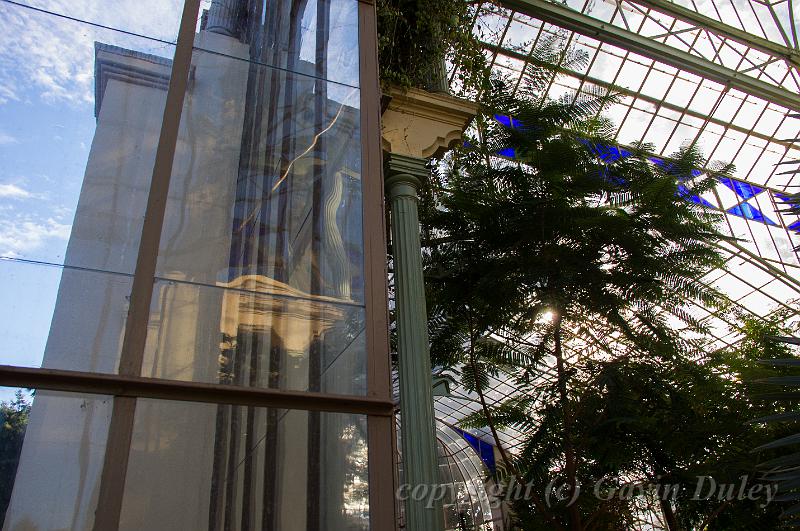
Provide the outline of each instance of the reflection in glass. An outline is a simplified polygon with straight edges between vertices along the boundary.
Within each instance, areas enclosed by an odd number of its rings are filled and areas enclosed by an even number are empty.
[[[363,306],[342,304],[333,298],[314,297],[287,287],[278,292],[271,286],[261,286],[269,277],[249,275],[238,277],[224,288],[161,280],[157,282],[154,293],[142,376],[149,377],[305,391],[362,395],[366,393],[365,316]]]
[[[253,384],[316,390],[336,388],[322,382],[328,356],[346,353],[338,367],[351,366],[350,373],[340,373],[352,392],[363,393],[365,374],[361,315],[350,306],[363,304],[359,96],[357,88],[324,81],[327,75],[341,68],[331,49],[346,37],[356,43],[358,34],[343,29],[355,23],[356,1],[308,2],[299,12],[286,1],[262,20],[251,17],[238,37],[220,30],[221,19],[210,14],[243,2],[212,2],[204,23],[217,25],[198,31],[191,72],[173,168],[158,265],[159,277],[235,290],[274,294],[277,300],[308,300],[302,310],[297,302],[271,305],[270,316],[284,311],[301,319],[278,318],[279,328],[262,318],[256,332],[250,324],[238,330],[231,297],[200,297],[195,306],[196,323],[178,318],[181,308],[160,304],[153,317],[161,336],[210,338],[212,348],[199,342],[179,354],[156,342],[160,359],[173,363],[150,373],[227,384],[237,379],[233,374],[216,374],[221,345],[235,341],[241,351],[249,333],[263,336],[245,364],[257,363],[258,348],[280,349],[283,368],[263,362]],[[77,114],[93,122],[94,138],[83,138],[53,118],[37,119],[42,129],[63,130],[69,136],[69,160],[75,165],[35,187],[0,182],[0,256],[69,265],[43,307],[31,312],[30,297],[5,302],[22,313],[53,314],[44,367],[115,372],[130,291],[128,278],[104,276],[96,271],[133,274],[137,260],[142,226],[171,69],[171,46],[123,35],[19,7],[3,5],[11,13],[1,21],[13,35],[52,25],[56,36],[66,32],[103,42],[78,42],[59,56],[76,67],[76,76],[63,75],[77,86],[66,86],[54,78],[39,98],[59,107],[57,114]],[[47,173],[55,175],[61,152],[41,140],[35,154],[19,142],[9,168],[0,169],[1,178],[18,166],[35,175],[42,158],[48,160]],[[8,61],[20,86],[38,87],[41,83],[28,66],[42,61],[37,47],[25,40],[17,48],[21,56]],[[37,365],[43,354],[30,346],[45,341],[47,324],[22,326],[30,343],[10,357],[27,357],[26,365]],[[268,375],[282,371],[302,352],[309,370],[305,383],[270,383]],[[10,123],[25,127],[31,115],[2,98],[0,89],[0,115],[13,106],[18,114]],[[282,65],[313,73],[316,78],[252,62],[270,55]],[[47,245],[41,240],[56,231],[65,244]],[[72,161],[80,144],[85,144],[88,153]],[[214,376],[203,376],[209,356]],[[177,361],[199,364],[175,369]],[[307,331],[297,332],[299,322],[308,324]],[[353,341],[333,354],[343,340]],[[3,291],[4,299],[15,290]]]
[[[366,416],[139,399],[124,493],[120,530],[167,529],[172,531],[270,529],[285,531],[369,529],[367,426]],[[29,396],[16,405],[6,400],[0,407],[4,423],[0,437],[4,443],[0,467],[0,515],[5,512],[3,531],[92,530],[113,400],[109,397],[37,391],[31,408]],[[3,389],[2,395],[14,397],[11,390]]]
[[[174,161],[158,262],[143,375],[165,378],[352,394],[366,393],[359,108],[356,1],[350,0],[255,2],[212,0],[197,35]],[[47,326],[39,327],[45,367],[105,372],[117,371],[133,272],[139,257],[140,238],[171,70],[172,45],[138,46],[135,39],[97,38],[98,28],[70,21],[75,35],[92,39],[72,48],[55,41],[24,40],[29,57],[0,63],[0,74],[11,64],[28,87],[41,88],[37,102],[58,102],[83,130],[77,137],[66,123],[71,169],[62,173],[42,134],[53,121],[41,120],[29,151],[18,151],[17,167],[47,159],[50,189],[30,190],[4,180],[0,201],[47,200],[64,188],[72,199],[62,212],[61,249],[0,248],[0,256],[63,264],[46,342]],[[139,400],[122,511],[122,529],[299,529],[368,529],[366,416]],[[112,402],[103,397],[86,400],[41,392],[35,402],[4,530],[92,529]],[[26,10],[7,33],[17,38],[39,16],[47,23],[67,24],[62,18]],[[0,114],[16,98],[0,76]],[[12,122],[23,129],[36,111],[19,107]],[[218,16],[224,7],[237,14],[233,28]],[[67,73],[46,62],[70,57]],[[0,232],[0,247],[16,241]],[[0,231],[5,230],[5,209],[1,209]],[[13,264],[30,272],[38,266]],[[82,141],[86,152],[75,158]]]
[[[3,2],[0,6],[0,159],[0,258],[24,259],[132,274],[161,124],[174,46],[76,22]]]
[[[201,30],[230,37],[248,45],[250,61],[355,87],[359,85],[358,8],[356,0],[306,0],[301,2],[288,0],[211,0],[208,9],[202,10],[200,25]],[[197,48],[208,49],[218,53],[226,53],[213,47],[206,48],[207,41],[201,39],[194,42]]]
[[[15,0],[16,2],[48,12],[99,25],[173,43],[177,40],[177,36],[184,0],[138,0],[134,2],[113,2],[109,0]],[[210,0],[200,0],[206,2]]]
[[[366,416],[148,400],[139,400],[124,497],[120,530],[127,531],[153,529],[217,531],[255,529],[288,531],[369,529]]]
[[[361,189],[358,90],[212,53],[195,51],[193,61],[195,77],[184,108],[179,143],[175,157],[158,264],[158,276],[210,285],[240,283],[237,278],[250,275],[263,277],[258,289],[279,292],[290,288],[314,295],[333,297],[346,302],[363,302],[363,250],[361,220]],[[203,32],[197,39],[236,46],[228,37]],[[256,86],[268,91],[257,98],[251,94],[252,79]]]
[[[341,17],[355,17],[356,3],[350,0],[300,3],[270,2],[263,17],[237,0],[213,1],[195,38],[191,82],[186,95],[166,210],[157,267],[158,281],[154,295],[143,375],[206,382],[351,394],[366,393],[366,354],[363,330],[364,310],[359,89],[329,81],[340,68],[332,51],[341,39]]]
[[[27,366],[42,366],[47,368],[108,373],[116,373],[129,304],[132,276],[52,266],[0,262],[0,283],[10,300],[0,308],[0,315],[8,314],[8,319],[1,322],[8,341],[5,345],[8,349],[0,358],[0,363]]]

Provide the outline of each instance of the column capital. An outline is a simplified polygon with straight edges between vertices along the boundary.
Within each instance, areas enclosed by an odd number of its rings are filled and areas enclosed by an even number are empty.
[[[426,179],[429,174],[428,163],[427,159],[411,156],[384,152],[385,173],[387,180],[397,174],[408,174],[422,181]]]
[[[390,153],[384,153],[385,175],[385,186],[388,196],[392,198],[403,196],[417,197],[417,192],[424,180],[426,180],[429,174],[429,170],[427,167],[427,160],[421,158]]]

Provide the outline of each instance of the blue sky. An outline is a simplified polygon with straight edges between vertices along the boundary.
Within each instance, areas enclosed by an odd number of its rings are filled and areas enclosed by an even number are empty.
[[[0,363],[27,366],[40,366],[61,274],[59,267],[21,263],[17,259],[62,264],[95,127],[94,108],[94,42],[98,41],[164,56],[171,55],[172,46],[163,42],[131,36],[27,9],[0,1],[0,258],[0,295],[0,321],[4,338]],[[26,4],[54,12],[167,41],[175,41],[180,13],[180,0],[138,0],[134,2],[109,2],[105,0],[22,0]],[[0,389],[0,400],[7,400],[14,392],[10,389]]]

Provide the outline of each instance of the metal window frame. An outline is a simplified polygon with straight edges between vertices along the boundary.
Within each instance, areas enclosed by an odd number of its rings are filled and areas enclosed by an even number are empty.
[[[780,87],[715,63],[709,60],[686,52],[633,32],[620,28],[559,4],[544,0],[502,0],[501,5],[512,10],[624,49],[689,72],[796,111],[800,111],[800,96]]]
[[[358,0],[359,26],[359,63],[361,100],[362,178],[362,219],[364,239],[364,267],[366,298],[368,396],[379,400],[385,405],[391,404],[389,416],[368,416],[368,467],[371,529],[391,531],[397,528],[395,493],[395,442],[390,359],[389,354],[388,277],[386,254],[385,210],[383,168],[381,142],[381,91],[379,83],[377,14],[374,0]]]
[[[716,20],[672,1],[656,0],[632,0],[632,2],[651,9],[700,28],[703,28],[721,37],[728,38],[734,41],[765,53],[777,58],[784,59],[800,67],[800,51],[780,44]]]
[[[376,6],[374,0],[358,0],[361,135],[362,143],[362,205],[367,353],[367,396],[359,396],[260,388],[148,378],[141,375],[161,235],[184,101],[189,79],[200,0],[185,0],[179,29],[133,280],[130,303],[117,375],[77,371],[0,365],[0,385],[48,390],[113,396],[113,405],[93,530],[98,531],[117,531],[119,527],[130,448],[133,432],[137,399],[143,398],[367,415],[370,528],[383,530],[395,529],[393,404],[390,378],[384,201],[380,135],[380,89],[378,79]]]

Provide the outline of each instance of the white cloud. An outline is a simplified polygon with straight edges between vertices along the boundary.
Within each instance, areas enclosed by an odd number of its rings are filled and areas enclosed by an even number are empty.
[[[44,221],[22,220],[0,220],[0,257],[10,258],[23,256],[27,253],[39,249],[49,241],[56,240],[67,240],[72,226],[59,223],[52,219],[48,219]]]
[[[5,145],[14,144],[18,142],[16,138],[8,134],[1,131],[0,132],[0,145]]]
[[[98,41],[144,52],[167,56],[172,55],[172,46],[149,39],[139,38],[38,12],[18,6],[9,5],[4,7],[0,23],[0,105],[12,101],[34,101],[40,99],[48,103],[92,104],[94,100],[94,42]],[[30,0],[29,4],[48,11],[172,42],[177,34],[182,4],[182,0],[141,0],[134,2],[115,2],[111,9],[107,0]]]
[[[0,79],[0,104],[4,104],[12,100],[16,101],[20,98],[18,98],[15,90],[15,86],[12,80],[5,78]],[[8,73],[3,70],[2,73]]]
[[[0,198],[26,199],[33,197],[33,194],[13,184],[0,184]]]

